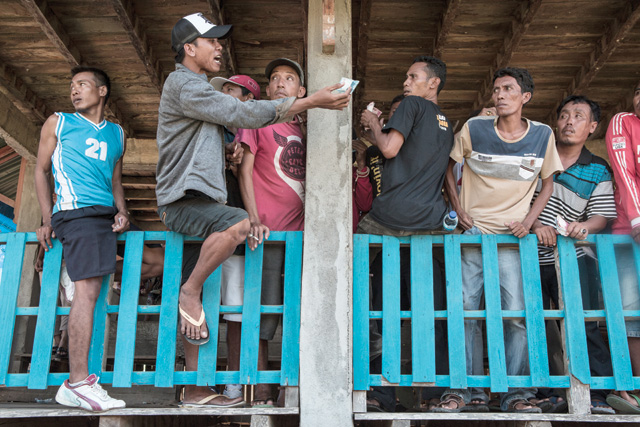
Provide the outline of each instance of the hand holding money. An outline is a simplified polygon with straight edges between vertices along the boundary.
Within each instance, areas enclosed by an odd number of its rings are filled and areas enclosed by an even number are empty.
[[[335,93],[345,93],[350,87],[351,89],[351,93],[353,93],[359,82],[358,80],[354,80],[344,77],[342,77],[340,81],[341,87],[335,90]]]

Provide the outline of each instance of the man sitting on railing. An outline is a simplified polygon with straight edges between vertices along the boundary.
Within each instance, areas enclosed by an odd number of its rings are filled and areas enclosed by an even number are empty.
[[[525,237],[549,199],[553,188],[552,175],[563,168],[557,154],[553,132],[547,125],[531,121],[522,117],[522,108],[532,97],[534,82],[526,69],[504,68],[494,73],[492,98],[499,117],[481,116],[468,120],[456,138],[447,170],[447,191],[453,208],[458,213],[459,224],[467,234],[512,234],[520,238]],[[524,310],[524,301],[519,253],[516,248],[498,248],[499,274],[503,310]],[[480,248],[462,247],[462,277],[464,310],[479,310],[483,292],[482,255]],[[528,371],[527,338],[524,320],[506,320],[505,325],[505,350],[508,375],[525,375]],[[477,406],[477,410],[487,411],[487,396],[482,390],[448,390],[442,397],[441,404],[433,411],[444,412],[459,412],[464,405]],[[501,397],[501,409],[506,412],[541,412],[530,400],[536,391],[529,389],[511,389]],[[473,370],[473,353],[483,351],[473,346],[473,337],[477,334],[478,321],[465,321],[465,343],[468,374],[482,374]],[[455,163],[465,162],[460,196],[458,196],[453,170]],[[541,192],[535,203],[530,206],[539,174],[543,180]]]
[[[563,100],[557,110],[557,150],[565,172],[554,176],[553,194],[532,227],[540,243],[538,249],[540,263],[543,303],[544,309],[549,309],[551,300],[558,309],[558,283],[553,248],[556,244],[556,234],[563,234],[576,239],[585,239],[589,233],[597,233],[606,227],[608,221],[616,217],[611,171],[605,160],[592,154],[585,146],[586,139],[597,129],[600,118],[600,108],[597,103],[583,96],[572,95]],[[582,247],[576,247],[584,309],[590,310],[599,309],[597,272],[592,250]],[[587,322],[586,327],[590,372],[595,376],[613,376],[610,353],[596,322]],[[591,390],[592,413],[614,413],[613,409],[605,403],[606,392],[601,390]],[[555,360],[554,355],[562,352],[561,344],[557,338],[559,334],[556,321],[549,321],[548,329],[558,331],[554,334],[547,334],[550,360]],[[557,396],[550,396],[557,399],[555,404],[544,400],[537,405],[552,412],[558,412],[568,404]],[[550,362],[550,375],[564,375],[563,367]],[[569,224],[562,233],[558,227],[558,215]],[[549,390],[540,390],[538,397],[550,397]],[[541,187],[539,180],[535,200]]]
[[[285,121],[308,108],[344,109],[350,101],[350,89],[345,93],[332,93],[340,84],[324,88],[305,99],[288,98],[280,100],[243,102],[216,90],[208,83],[206,73],[215,73],[221,70],[222,46],[219,40],[226,38],[231,34],[231,25],[216,26],[198,12],[180,19],[172,31],[172,47],[175,52],[176,70],[167,76],[160,99],[157,138],[158,147],[157,182],[156,190],[159,216],[169,230],[205,239],[195,268],[181,289],[179,299],[180,329],[185,347],[185,362],[188,371],[197,370],[198,346],[208,342],[209,338],[201,297],[204,282],[234,251],[249,236],[250,224],[245,211],[225,205],[227,195],[224,170],[226,157],[237,164],[243,155],[239,144],[223,145],[223,127],[258,128]],[[185,393],[184,404],[228,407],[242,402],[242,398],[232,399],[212,393],[208,387],[187,386]]]
[[[400,103],[388,123],[382,126],[377,115],[367,109],[362,112],[361,121],[367,139],[375,145],[386,159],[382,178],[383,190],[374,200],[371,211],[358,224],[357,233],[366,234],[401,236],[444,233],[441,223],[448,212],[442,191],[449,154],[453,143],[453,130],[448,120],[437,105],[438,95],[446,82],[446,64],[439,59],[428,56],[418,56],[410,67],[403,85],[405,97]],[[368,395],[367,406],[369,410],[395,411],[395,390],[391,387],[374,387]],[[436,248],[434,252],[434,295],[444,295],[441,268],[443,264],[443,251]],[[373,371],[380,371],[381,357],[376,357],[371,362]],[[375,259],[378,251],[371,251],[370,262]]]
[[[70,376],[57,391],[56,401],[61,404],[98,412],[126,406],[124,401],[111,398],[100,386],[97,375],[88,373],[88,357],[91,341],[94,309],[99,295],[103,276],[114,273],[116,269],[116,233],[124,231],[130,226],[121,183],[122,160],[125,150],[125,136],[121,126],[104,120],[104,111],[110,92],[110,79],[102,70],[86,67],[77,67],[72,70],[71,100],[76,110],[76,114],[56,113],[49,117],[42,128],[35,173],[36,190],[44,224],[37,231],[38,240],[46,252],[51,246],[51,237],[57,237],[62,244],[68,275],[76,285],[68,322]],[[54,207],[49,181],[52,165],[57,199]]]
[[[613,233],[631,235],[636,243],[640,243],[640,81],[634,87],[633,113],[619,113],[611,120],[606,136],[606,146],[616,182],[615,195],[617,218],[612,225]],[[624,310],[640,310],[640,296],[637,275],[637,270],[640,266],[635,265],[632,248],[627,247],[616,250],[619,280]],[[632,368],[634,376],[640,376],[640,320],[626,321],[627,334]],[[633,394],[622,391],[608,397],[606,402],[623,413],[640,413],[640,393]]]

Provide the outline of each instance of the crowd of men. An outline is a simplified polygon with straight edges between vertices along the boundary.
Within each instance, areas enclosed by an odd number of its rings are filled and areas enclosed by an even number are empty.
[[[354,141],[353,222],[355,233],[401,236],[450,233],[442,225],[450,210],[458,213],[458,232],[472,235],[487,234],[538,235],[544,308],[559,304],[553,254],[557,233],[581,240],[612,225],[612,233],[627,234],[640,244],[640,82],[634,90],[634,112],[615,115],[605,137],[611,165],[587,150],[584,143],[600,124],[599,104],[583,96],[568,96],[559,107],[556,133],[547,125],[524,118],[523,109],[534,94],[534,80],[525,68],[503,68],[493,75],[492,107],[469,119],[458,133],[438,106],[438,95],[446,83],[446,64],[433,56],[418,56],[408,69],[402,95],[394,99],[387,123],[369,108],[360,114],[361,136]],[[209,330],[200,298],[204,282],[215,269],[222,267],[222,304],[243,305],[245,241],[251,251],[268,239],[271,230],[298,231],[304,228],[306,129],[301,113],[312,108],[343,110],[351,100],[350,91],[340,92],[338,83],[306,96],[304,71],[296,61],[277,58],[265,67],[267,100],[260,100],[261,88],[253,78],[243,75],[207,80],[207,75],[221,70],[222,47],[219,41],[230,36],[231,25],[216,26],[199,13],[183,17],[173,28],[171,39],[177,68],[165,80],[159,108],[157,186],[158,215],[169,230],[204,239],[202,245],[185,251],[179,301],[179,317],[187,370],[197,370],[199,346],[209,342]],[[57,391],[56,402],[97,412],[126,406],[124,401],[110,397],[87,367],[94,311],[103,276],[116,272],[116,234],[130,228],[121,180],[126,138],[121,127],[103,118],[110,91],[109,77],[98,68],[78,67],[72,71],[71,98],[76,113],[54,113],[43,126],[36,169],[36,187],[44,224],[36,231],[44,251],[50,250],[52,236],[62,242],[68,275],[75,285],[68,322],[69,377]],[[493,404],[506,412],[562,411],[567,406],[563,398],[554,391],[512,387]],[[519,250],[500,246],[498,250],[501,305],[504,310],[524,310]],[[438,412],[489,411],[490,401],[483,389],[440,389],[428,396],[426,409]],[[480,310],[484,288],[481,248],[464,247],[461,254],[464,310]],[[526,375],[529,369],[525,320],[505,320],[506,374]],[[282,304],[284,248],[265,244],[261,304]],[[245,404],[240,384],[227,385],[221,395],[215,387],[186,386],[183,407],[231,407]],[[640,309],[640,300],[633,251],[627,247],[617,253],[624,309]],[[592,413],[640,412],[638,396],[624,392],[591,393]],[[584,305],[587,310],[598,308],[597,266],[590,250],[580,248],[578,258]],[[612,375],[610,353],[595,322],[586,323],[592,375]],[[483,374],[481,325],[474,319],[465,321],[466,370],[471,375]],[[241,314],[226,314],[229,370],[239,370]],[[268,369],[268,342],[273,338],[280,318],[264,314],[260,322],[259,370]],[[445,309],[444,253],[433,249],[434,309]],[[368,409],[394,411],[397,403],[393,387],[375,387],[368,393]],[[627,321],[627,332],[634,375],[640,375],[640,321]],[[379,251],[371,250],[373,309],[380,309],[382,301]],[[280,403],[269,385],[258,385],[251,406],[272,407]],[[437,373],[447,374],[446,333],[437,324]],[[380,372],[379,326],[372,322],[371,335],[372,372]],[[409,306],[409,253],[402,252],[403,305]],[[161,268],[163,249],[149,247],[149,266]],[[549,338],[550,355],[562,347]],[[52,172],[55,185],[55,205],[49,179]],[[561,367],[551,366],[551,374],[561,374]],[[559,216],[568,224],[560,231]],[[550,321],[548,332],[558,327]]]

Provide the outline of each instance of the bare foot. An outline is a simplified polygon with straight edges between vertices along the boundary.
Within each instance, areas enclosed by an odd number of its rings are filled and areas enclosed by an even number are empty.
[[[201,290],[196,291],[191,289],[188,282],[181,287],[179,299],[180,307],[190,315],[193,319],[198,320],[202,316],[203,310],[200,298],[200,294]],[[187,336],[188,338],[197,340],[201,338],[206,338],[208,334],[207,326],[205,321],[200,327],[188,321],[180,314],[181,333]]]

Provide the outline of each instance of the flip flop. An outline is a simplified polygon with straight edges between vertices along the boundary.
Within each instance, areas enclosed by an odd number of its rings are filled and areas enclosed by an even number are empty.
[[[609,394],[606,399],[606,403],[621,413],[626,414],[640,414],[640,407],[632,404],[625,399],[619,396],[613,394]],[[640,398],[633,394],[627,393],[636,400],[639,406],[640,404]]]
[[[490,411],[488,404],[477,399],[472,399],[471,402],[460,408],[460,412],[482,413],[486,413]]]
[[[179,303],[179,312],[182,317],[187,321],[195,326],[200,327],[205,323],[205,314],[204,309],[202,309],[200,317],[197,321],[190,316],[186,311],[182,309]],[[203,345],[209,342],[209,335],[206,337],[198,339],[193,339],[186,336],[186,334],[183,334],[184,338],[190,343],[197,346]]]
[[[514,399],[513,401],[509,402],[508,407],[506,412],[513,413],[542,413],[541,409],[533,403],[526,399]],[[516,407],[519,403],[529,405],[531,405],[531,407],[523,409],[517,409]]]
[[[464,400],[460,396],[452,394],[448,394],[446,399],[441,401],[437,406],[432,409],[432,412],[437,413],[457,413],[461,412],[461,408],[465,406]],[[451,402],[455,402],[457,406],[456,408],[445,408],[444,405]]]
[[[549,398],[549,400],[552,404],[553,405],[548,412],[551,413],[566,413],[568,409],[568,401],[564,399],[560,400],[561,398],[558,396],[553,396]]]
[[[244,400],[235,403],[224,405],[209,403],[214,399],[219,396],[224,396],[219,394],[213,394],[204,398],[199,401],[191,403],[187,403],[181,402],[179,406],[182,408],[230,408],[244,406],[245,404]]]
[[[616,411],[610,406],[600,397],[596,398],[592,397],[591,400],[591,414],[595,414],[614,415]]]

